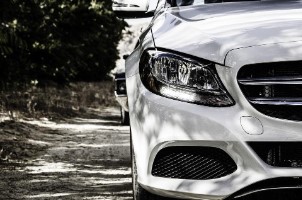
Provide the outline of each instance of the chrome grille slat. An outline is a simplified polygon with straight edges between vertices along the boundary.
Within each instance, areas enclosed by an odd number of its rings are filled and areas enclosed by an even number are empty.
[[[302,61],[293,61],[289,62],[271,63],[256,64],[243,66],[238,73],[237,80],[240,88],[247,99],[254,108],[266,115],[273,117],[298,121],[302,121]]]
[[[293,106],[302,106],[302,98],[249,98],[249,100],[252,104],[261,105],[276,105]]]
[[[254,78],[242,79],[238,79],[238,82],[243,85],[293,85],[302,84],[302,77],[266,77],[264,78]]]

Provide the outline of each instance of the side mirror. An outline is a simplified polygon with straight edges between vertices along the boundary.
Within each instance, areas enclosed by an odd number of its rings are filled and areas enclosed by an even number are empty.
[[[123,57],[124,61],[125,60],[129,57],[129,54],[124,54]]]

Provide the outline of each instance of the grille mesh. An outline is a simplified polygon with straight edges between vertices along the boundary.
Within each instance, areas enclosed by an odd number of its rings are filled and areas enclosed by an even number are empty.
[[[269,165],[276,167],[283,167],[302,168],[302,143],[300,142],[250,142],[248,143],[251,147],[263,161]]]
[[[237,79],[242,92],[254,108],[267,115],[278,118],[298,121],[302,121],[302,61],[297,61],[291,62],[270,63],[250,65],[244,66],[239,70]]]
[[[230,156],[220,149],[211,147],[170,147],[162,149],[155,158],[154,163],[152,169],[152,176],[171,178],[185,179],[202,180],[213,179],[222,177],[230,174],[236,171],[237,167],[234,161],[230,157]]]

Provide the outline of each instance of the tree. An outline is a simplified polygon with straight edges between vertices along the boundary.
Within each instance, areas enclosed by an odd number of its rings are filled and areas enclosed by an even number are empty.
[[[115,67],[115,60],[118,58],[117,45],[122,35],[121,33],[126,25],[124,21],[117,18],[111,8],[111,0],[105,0],[101,1],[93,0],[89,1],[85,0],[6,0],[0,2],[0,16],[1,20],[0,29],[0,68],[1,72],[0,77],[2,82],[19,83],[27,83],[31,81],[36,80],[40,83],[44,81],[54,81],[58,83],[67,83],[71,81],[96,81],[105,79],[109,71]]]

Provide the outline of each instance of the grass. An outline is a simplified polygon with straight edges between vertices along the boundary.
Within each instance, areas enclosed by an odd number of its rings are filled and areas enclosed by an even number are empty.
[[[12,120],[22,117],[30,117],[34,118],[47,117],[53,117],[58,115],[65,116],[72,116],[84,112],[89,108],[99,108],[111,106],[117,106],[114,95],[114,87],[112,81],[104,81],[106,82],[84,83],[86,82],[73,83],[69,86],[51,86],[41,87],[31,86],[25,89],[21,89],[12,91],[0,91],[0,110],[2,114],[9,116]]]

